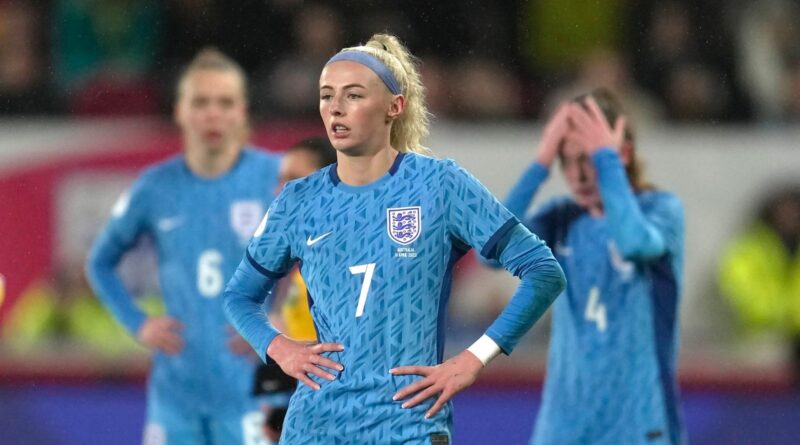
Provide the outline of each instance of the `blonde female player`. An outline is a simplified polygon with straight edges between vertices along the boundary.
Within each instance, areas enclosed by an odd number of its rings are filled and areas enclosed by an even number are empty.
[[[500,352],[509,353],[562,290],[566,281],[548,246],[530,232],[473,177],[452,161],[430,158],[420,142],[429,127],[423,89],[414,58],[395,37],[378,34],[365,45],[344,49],[329,60],[320,76],[320,113],[339,162],[305,178],[288,183],[266,214],[225,294],[225,307],[232,322],[264,360],[275,360],[286,373],[302,382],[290,403],[281,444],[448,444],[451,439],[451,397],[473,383],[484,366]],[[443,362],[444,330],[442,324],[449,295],[453,263],[472,247],[498,261],[523,281],[497,320],[473,346]],[[311,346],[290,340],[270,326],[260,306],[274,282],[300,260],[320,343]]]

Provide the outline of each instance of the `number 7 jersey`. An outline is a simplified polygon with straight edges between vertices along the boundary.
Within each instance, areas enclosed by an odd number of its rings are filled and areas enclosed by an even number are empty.
[[[276,277],[286,273],[294,262],[301,261],[301,272],[308,286],[309,303],[320,342],[337,342],[344,345],[344,351],[327,355],[345,367],[332,383],[315,378],[322,388],[316,392],[301,384],[291,401],[281,443],[327,443],[430,443],[432,434],[450,434],[451,404],[427,421],[423,417],[433,400],[407,410],[391,399],[395,392],[421,377],[389,375],[389,369],[404,365],[432,366],[441,363],[444,344],[444,320],[454,263],[472,247],[484,253],[491,251],[499,238],[519,221],[474,178],[452,161],[444,161],[410,153],[398,155],[387,175],[365,186],[349,186],[338,179],[335,164],[309,177],[288,184],[270,208],[247,251],[247,261],[265,275]]]

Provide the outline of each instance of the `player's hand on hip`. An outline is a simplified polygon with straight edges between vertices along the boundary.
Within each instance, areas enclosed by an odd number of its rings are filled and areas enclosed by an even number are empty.
[[[536,161],[549,168],[558,154],[559,149],[566,136],[569,129],[569,122],[568,118],[569,112],[569,108],[568,104],[561,104],[555,113],[547,122],[543,130],[543,134],[536,153]]]
[[[419,375],[425,378],[403,388],[394,395],[393,399],[397,401],[406,399],[413,394],[414,396],[402,404],[402,408],[411,408],[428,399],[436,397],[436,401],[426,413],[425,418],[429,418],[436,414],[443,406],[459,392],[473,384],[484,366],[478,358],[469,351],[465,351],[437,366],[405,366],[394,368],[389,372],[395,375]]]
[[[333,343],[324,343],[308,344],[295,341],[283,335],[278,335],[269,345],[266,352],[281,368],[286,374],[296,379],[315,390],[319,390],[320,386],[309,377],[309,373],[329,381],[335,380],[335,376],[322,368],[341,372],[344,369],[342,365],[321,355],[325,352],[339,352],[345,350],[341,344]]]
[[[589,155],[602,148],[610,148],[618,152],[624,140],[626,121],[625,116],[619,116],[614,124],[613,129],[609,124],[604,114],[593,98],[589,97],[586,101],[586,108],[579,104],[569,104],[569,120],[573,126],[568,137],[578,144],[584,147]]]
[[[138,340],[147,347],[153,349],[157,349],[169,355],[174,355],[178,353],[183,349],[184,343],[179,333],[183,328],[182,324],[175,319],[168,316],[156,316],[154,317],[149,317],[142,323],[137,334]]]

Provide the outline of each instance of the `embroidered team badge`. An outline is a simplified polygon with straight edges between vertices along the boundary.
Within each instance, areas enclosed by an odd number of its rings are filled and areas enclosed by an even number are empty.
[[[402,245],[408,245],[415,241],[420,236],[422,228],[421,225],[421,207],[416,206],[414,207],[392,208],[387,208],[387,230],[389,235],[392,240]]]
[[[240,242],[246,243],[257,228],[263,214],[263,208],[260,202],[256,201],[235,201],[230,208],[230,223],[233,230],[239,237]]]

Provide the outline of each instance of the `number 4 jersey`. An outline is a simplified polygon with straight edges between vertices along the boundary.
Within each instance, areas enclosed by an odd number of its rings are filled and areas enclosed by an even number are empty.
[[[94,246],[88,270],[95,291],[120,322],[135,336],[145,316],[113,271],[122,256],[144,235],[151,237],[158,257],[159,281],[167,314],[183,324],[180,334],[184,342],[183,350],[174,357],[155,352],[149,385],[151,397],[166,401],[183,412],[207,413],[242,409],[243,400],[249,398],[254,366],[249,359],[233,354],[226,345],[231,333],[220,298],[225,285],[235,270],[252,234],[272,200],[277,182],[279,156],[244,148],[233,168],[217,178],[207,179],[191,173],[182,154],[147,169],[115,206],[110,220]]]
[[[398,390],[421,378],[417,376],[391,376],[389,370],[402,365],[432,366],[441,363],[444,344],[444,321],[454,262],[472,247],[486,256],[506,233],[516,226],[532,238],[532,252],[543,261],[554,260],[548,248],[525,229],[475,178],[452,162],[409,153],[399,155],[385,176],[365,186],[351,186],[339,181],[335,164],[309,177],[288,184],[271,207],[249,248],[244,263],[266,276],[277,277],[287,272],[297,260],[308,288],[311,311],[320,341],[342,343],[345,350],[327,355],[345,367],[331,383],[312,376],[322,387],[316,392],[301,384],[292,398],[282,434],[282,444],[340,444],[441,443],[450,437],[451,404],[427,421],[424,416],[433,399],[406,410],[391,398]],[[260,337],[253,342],[263,356],[266,346]],[[236,317],[237,308],[227,310]],[[510,348],[497,341],[509,353]]]

